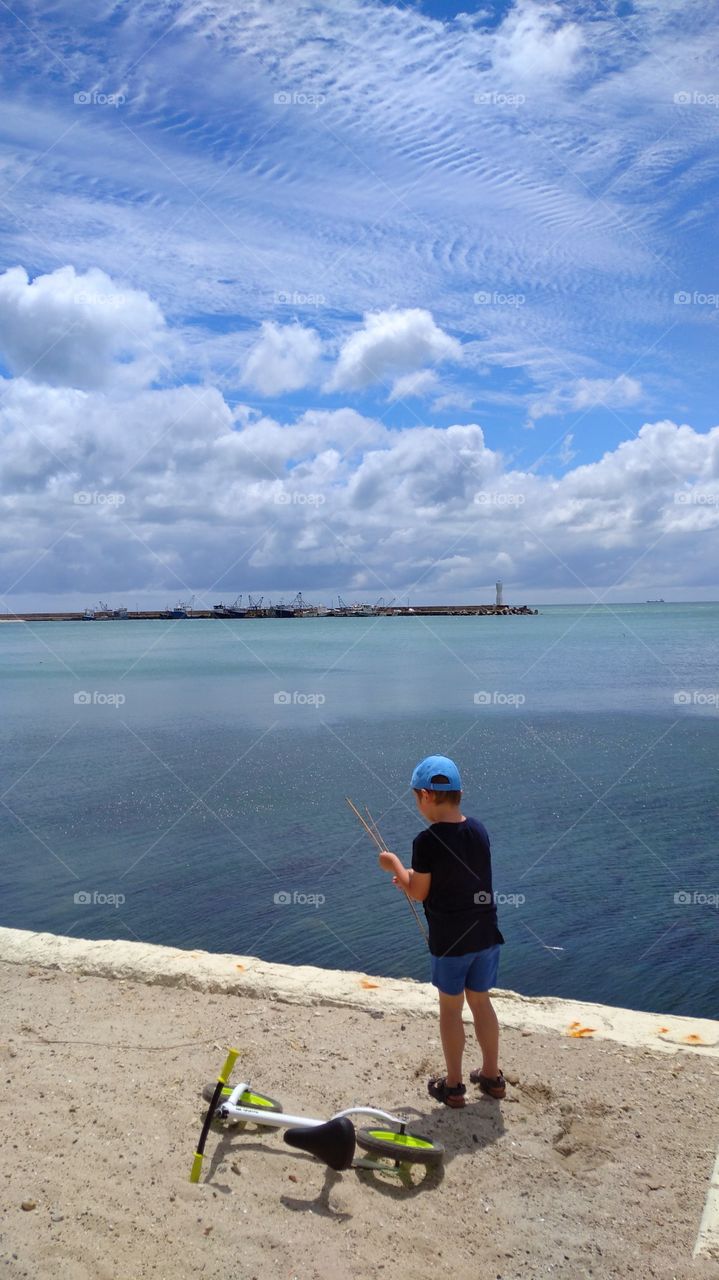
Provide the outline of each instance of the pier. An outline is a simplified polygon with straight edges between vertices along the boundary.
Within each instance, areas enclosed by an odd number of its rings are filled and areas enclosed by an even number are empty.
[[[166,609],[104,613],[87,611],[66,612],[10,613],[0,615],[0,623],[24,622],[28,623],[84,621],[103,622],[119,622],[153,620],[188,620],[199,619],[242,620],[278,618],[333,618],[474,616],[526,616],[538,614],[538,610],[527,606],[461,604],[443,605],[393,606],[347,606],[338,608],[312,607],[292,610],[286,607],[249,608],[230,612],[219,609],[189,609],[183,613]]]

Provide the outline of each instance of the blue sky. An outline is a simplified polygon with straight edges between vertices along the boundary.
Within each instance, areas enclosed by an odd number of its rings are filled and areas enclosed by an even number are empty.
[[[545,599],[714,596],[716,526],[717,140],[719,109],[716,26],[698,3],[501,4],[459,14],[447,4],[285,4],[190,0],[97,4],[89,14],[53,1],[2,6],[0,21],[5,55],[0,92],[0,352],[4,528],[0,558],[6,606],[132,593],[151,600],[225,587],[376,596],[422,583],[428,598],[475,598],[496,575]]]

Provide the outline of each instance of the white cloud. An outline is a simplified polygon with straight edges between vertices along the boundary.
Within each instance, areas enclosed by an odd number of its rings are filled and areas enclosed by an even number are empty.
[[[583,378],[578,380],[571,399],[571,408],[580,409],[603,404],[607,407],[622,407],[636,404],[641,398],[643,393],[641,383],[637,380],[623,374],[614,379],[591,379]]]
[[[496,35],[493,54],[493,68],[500,72],[504,83],[524,84],[531,80],[533,89],[541,93],[546,90],[546,81],[564,78],[580,70],[578,63],[584,48],[584,34],[579,24],[568,20],[558,5],[550,3],[537,3],[533,0],[520,0],[508,12]]]
[[[459,408],[467,411],[473,408],[474,402],[474,398],[469,394],[456,390],[451,390],[446,393],[435,398],[432,403],[432,409],[436,412],[442,412],[451,408]]]
[[[615,378],[579,378],[572,383],[557,389],[531,403],[529,414],[530,422],[546,417],[577,410],[590,409],[601,405],[608,409],[629,407],[637,404],[644,395],[644,390],[639,380],[623,374]]]
[[[580,374],[623,367],[627,351],[644,352],[643,379],[682,374],[686,334],[709,318],[689,307],[667,342],[656,343],[677,316],[673,304],[672,265],[706,282],[698,261],[712,214],[711,107],[677,112],[675,90],[711,92],[710,11],[696,2],[683,5],[636,4],[629,20],[610,5],[581,7],[520,0],[503,7],[502,20],[474,13],[469,21],[430,19],[420,6],[389,7],[352,0],[301,8],[288,25],[281,5],[233,0],[159,0],[115,10],[112,23],[79,24],[70,0],[56,0],[37,12],[37,31],[16,30],[11,75],[3,81],[3,189],[22,192],[23,213],[11,227],[5,261],[73,262],[78,269],[93,265],[151,292],[167,315],[182,316],[208,378],[222,367],[222,347],[237,315],[255,328],[268,318],[283,322],[271,299],[279,293],[325,297],[337,323],[387,304],[432,310],[450,333],[496,341],[491,366],[521,370],[540,389],[553,355]],[[76,86],[119,89],[127,96],[121,109],[75,105],[66,85],[53,74],[60,58],[73,68]],[[470,307],[473,292],[482,287],[527,296],[524,308]],[[323,93],[322,107],[277,106],[274,93]],[[188,102],[181,127],[174,109],[186,79],[204,88]],[[520,107],[492,97],[497,89],[527,95]],[[476,372],[463,363],[463,381],[476,400]]]
[[[65,266],[45,275],[39,275],[31,282],[23,267],[9,268],[0,278],[0,354],[12,373],[52,385],[94,389],[109,387],[119,390],[134,390],[150,382],[158,373],[164,321],[158,306],[145,292],[120,286],[102,271],[95,268],[79,274],[72,266]]]
[[[408,308],[365,313],[363,327],[350,335],[342,345],[336,365],[327,383],[327,389],[360,389],[382,381],[399,378],[417,370],[427,363],[435,364],[444,361],[459,361],[461,357],[461,344],[437,326],[430,312],[420,308]]]
[[[124,399],[16,379],[3,384],[0,400],[0,518],[7,534],[0,552],[0,575],[11,605],[21,592],[90,599],[111,592],[153,592],[160,603],[189,589],[201,595],[229,571],[236,590],[297,590],[317,596],[363,580],[385,595],[408,589],[420,577],[425,598],[460,597],[499,571],[529,598],[534,589],[576,590],[580,582],[599,592],[615,582],[641,596],[643,582],[688,588],[712,583],[719,554],[719,427],[705,434],[669,421],[654,422],[595,462],[570,469],[559,478],[520,471],[487,444],[480,424],[391,429],[350,409],[306,411],[288,422],[231,410],[215,388],[149,390]],[[76,494],[122,494],[121,504],[76,501]]]
[[[437,383],[437,375],[431,370],[419,370],[419,371],[401,376],[394,381],[388,399],[392,401],[423,396],[433,390]]]
[[[576,451],[573,447],[574,438],[573,433],[567,433],[563,439],[557,455],[559,460],[563,465],[568,466],[576,455]]]
[[[297,324],[282,326],[269,320],[262,323],[260,336],[251,348],[245,363],[243,376],[245,383],[259,391],[262,395],[271,396],[297,390],[308,385],[313,379],[322,350],[322,342],[316,331]]]
[[[676,106],[675,91],[713,92],[709,10],[696,2],[638,3],[627,22],[612,5],[575,7],[524,0],[462,22],[430,18],[416,5],[394,7],[353,0],[297,8],[296,22],[267,0],[161,0],[113,9],[113,21],[82,25],[70,0],[37,7],[34,32],[18,27],[2,88],[4,197],[19,213],[6,232],[5,262],[37,262],[47,274],[30,283],[18,268],[1,278],[0,349],[9,370],[28,377],[3,386],[6,580],[65,528],[72,487],[126,486],[125,520],[194,583],[209,581],[231,540],[271,577],[286,571],[317,584],[331,571],[339,588],[354,574],[409,578],[443,538],[460,540],[443,558],[454,576],[496,563],[533,584],[564,574],[550,546],[585,580],[604,582],[658,538],[658,547],[639,562],[683,582],[711,575],[717,509],[710,502],[674,503],[673,490],[710,496],[717,437],[667,422],[650,424],[635,441],[557,479],[519,474],[486,443],[501,426],[510,453],[518,417],[532,400],[537,415],[646,407],[638,379],[608,376],[641,356],[642,381],[663,414],[706,422],[713,405],[709,348],[714,312],[700,305],[674,307],[674,287],[713,287],[705,263],[713,207],[711,145],[716,113],[705,103]],[[289,422],[230,411],[215,384],[225,368],[248,353],[248,383],[267,396],[321,383],[330,323],[344,334],[330,388],[426,390],[438,364],[463,357],[448,386],[443,376],[432,409],[482,405],[481,427],[394,431],[349,409],[304,412]],[[96,572],[146,584],[157,565],[110,510],[81,511],[74,561],[47,554],[38,571],[57,591]],[[172,374],[206,385],[137,394],[182,342]],[[122,109],[72,103],[72,88],[123,89]],[[474,485],[526,498],[521,507],[472,501]],[[275,103],[275,92],[324,94],[322,107]],[[274,496],[315,491],[326,498],[320,510]],[[295,296],[302,322],[289,326],[277,295]],[[608,437],[598,414],[589,447],[599,451]],[[60,57],[73,69],[74,87],[56,75]],[[167,336],[160,311],[187,326]],[[79,291],[112,298],[112,306],[75,298]],[[472,306],[478,287],[498,300]],[[187,101],[185,83],[202,84],[202,93]],[[524,295],[523,305],[502,305],[501,296]],[[494,90],[527,95],[521,104]]]

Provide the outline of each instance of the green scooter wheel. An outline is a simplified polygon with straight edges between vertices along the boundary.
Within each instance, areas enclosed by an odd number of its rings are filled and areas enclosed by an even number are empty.
[[[384,1128],[359,1128],[356,1136],[358,1145],[363,1149],[373,1154],[386,1156],[395,1161],[432,1166],[440,1164],[444,1156],[444,1148],[442,1144],[424,1136],[410,1133],[400,1133]]]

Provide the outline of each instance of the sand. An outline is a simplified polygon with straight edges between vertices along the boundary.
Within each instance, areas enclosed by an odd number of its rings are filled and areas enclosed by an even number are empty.
[[[6,959],[0,946],[3,1184],[0,1230],[0,1276],[73,1280],[163,1280],[199,1276],[207,1280],[355,1280],[388,1275],[424,1280],[448,1274],[460,1280],[611,1279],[707,1280],[719,1278],[719,1249],[692,1258],[719,1137],[717,1049],[634,1044],[517,1026],[504,1029],[501,1059],[510,1084],[505,1102],[493,1102],[468,1085],[468,1106],[458,1113],[439,1107],[426,1095],[426,1077],[442,1065],[432,991],[407,983],[410,1007],[419,988],[425,1011],[413,1015],[388,1009],[282,999],[91,975]],[[321,1117],[357,1102],[406,1111],[417,1129],[443,1141],[448,1152],[441,1172],[416,1169],[408,1180],[355,1170],[338,1174],[285,1145],[280,1132],[211,1132],[201,1185],[189,1184],[189,1170],[202,1119],[201,1086],[216,1077],[229,1044],[242,1050],[234,1075],[281,1100],[287,1110]]]

